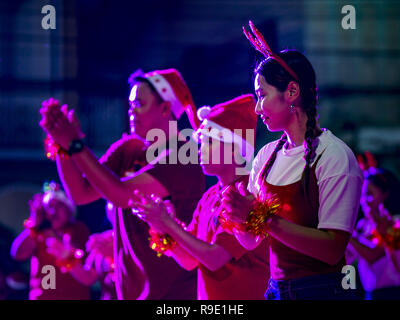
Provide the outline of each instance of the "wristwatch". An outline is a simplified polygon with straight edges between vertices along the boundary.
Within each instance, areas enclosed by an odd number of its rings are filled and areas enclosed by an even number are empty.
[[[71,156],[74,154],[78,153],[82,151],[84,147],[84,144],[82,140],[78,139],[74,140],[72,140],[69,145],[68,151],[68,155]]]

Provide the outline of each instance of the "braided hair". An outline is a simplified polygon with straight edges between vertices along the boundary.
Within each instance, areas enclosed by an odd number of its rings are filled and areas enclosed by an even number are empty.
[[[285,50],[278,54],[290,67],[295,72],[299,79],[298,83],[300,88],[301,106],[307,117],[304,146],[305,150],[305,154],[304,158],[306,163],[302,176],[303,190],[308,196],[308,190],[310,171],[310,166],[315,157],[315,153],[318,143],[317,137],[323,132],[317,126],[317,111],[316,107],[318,95],[317,94],[316,77],[315,72],[311,64],[305,56],[296,50]],[[269,58],[262,61],[255,69],[255,73],[263,76],[268,84],[276,87],[278,91],[283,92],[287,89],[290,81],[297,81],[274,59]],[[276,158],[278,152],[287,141],[287,135],[283,134],[276,146],[265,167],[264,171],[260,177],[264,182],[268,175]]]

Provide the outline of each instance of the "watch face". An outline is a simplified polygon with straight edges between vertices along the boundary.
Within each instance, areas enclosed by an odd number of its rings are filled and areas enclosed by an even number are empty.
[[[82,141],[80,140],[73,140],[70,145],[68,152],[71,155],[79,152],[83,149],[84,145]]]

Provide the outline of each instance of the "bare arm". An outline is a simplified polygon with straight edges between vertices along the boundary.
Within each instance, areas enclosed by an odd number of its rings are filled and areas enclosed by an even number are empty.
[[[361,243],[357,240],[355,238],[351,238],[349,244],[349,249],[353,252],[355,252],[357,256],[359,256],[364,259],[370,264],[374,263],[374,262],[385,255],[385,251],[384,249],[379,247],[371,248],[368,247]]]
[[[10,253],[12,257],[16,260],[20,261],[24,261],[32,256],[36,248],[36,243],[34,239],[30,236],[30,230],[23,230],[17,237],[13,242],[11,248]]]
[[[231,254],[226,251],[223,247],[217,244],[211,244],[196,238],[195,236],[183,229],[181,225],[177,223],[168,211],[166,204],[159,199],[154,200],[147,196],[141,195],[142,199],[133,203],[136,213],[159,233],[165,233],[171,236],[177,242],[178,246],[172,251],[172,255],[180,265],[189,270],[194,268],[199,264],[203,265],[211,271],[217,270],[223,266],[232,259]]]
[[[339,262],[343,256],[351,235],[347,232],[338,230],[327,229],[325,230],[306,227],[295,224],[284,219],[278,216],[272,216],[266,231],[273,237],[280,241],[287,246],[299,252],[324,262],[330,265],[334,265]]]
[[[98,279],[98,275],[96,271],[91,268],[92,269],[85,269],[83,265],[81,263],[77,263],[71,270],[70,272],[73,277],[78,281],[87,286],[90,286],[94,284]]]
[[[129,206],[129,201],[132,197],[133,191],[138,190],[143,193],[148,194],[154,193],[161,197],[165,197],[169,195],[168,191],[165,188],[160,182],[149,174],[145,172],[127,179],[121,179],[109,169],[100,163],[94,154],[86,146],[85,148],[80,152],[71,156],[71,158],[79,169],[79,170],[85,174],[86,178],[97,192],[117,206],[125,208]]]
[[[57,168],[59,175],[61,181],[65,191],[74,202],[78,205],[82,205],[90,203],[99,199],[101,196],[97,190],[93,188],[89,182],[82,174],[80,170],[72,160],[68,159],[62,158],[57,155],[56,160]]]
[[[222,267],[232,259],[232,256],[221,246],[217,244],[210,244],[199,239],[198,239],[191,234],[182,229],[173,219],[170,219],[166,222],[164,231],[170,235],[187,253],[189,252],[192,257],[211,271],[215,271]],[[182,255],[178,258],[188,258]],[[177,253],[175,252],[174,258]]]
[[[198,267],[198,261],[189,253],[178,243],[170,250],[168,250],[166,255],[171,257],[183,268],[190,271]]]

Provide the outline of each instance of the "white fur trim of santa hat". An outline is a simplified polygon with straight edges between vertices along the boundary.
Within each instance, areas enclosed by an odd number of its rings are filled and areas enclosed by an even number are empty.
[[[216,123],[208,119],[204,119],[199,129],[193,133],[193,139],[197,142],[199,142],[199,136],[202,135],[208,136],[212,138],[216,139],[222,142],[230,143],[234,143],[240,146],[245,146],[245,154],[243,154],[243,148],[240,148],[241,152],[241,156],[248,162],[252,161],[254,151],[254,147],[239,135],[227,128],[223,127]],[[242,130],[241,128],[236,130]]]
[[[184,108],[179,100],[176,96],[171,86],[167,80],[161,75],[159,74],[155,74],[151,76],[146,76],[146,79],[150,81],[152,85],[153,85],[164,101],[169,101],[171,104],[171,109],[177,119],[179,119],[182,115],[184,111]]]

